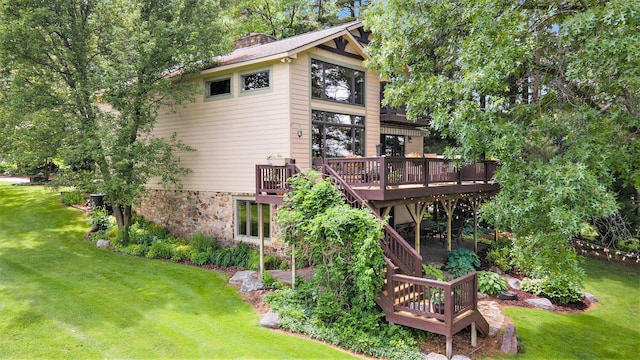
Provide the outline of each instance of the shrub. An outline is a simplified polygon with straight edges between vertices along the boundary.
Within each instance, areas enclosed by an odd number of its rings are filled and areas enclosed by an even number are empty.
[[[114,224],[107,212],[107,210],[103,207],[93,207],[91,210],[90,225],[94,228],[101,230],[106,230],[114,225]]]
[[[502,291],[506,291],[508,288],[508,284],[506,280],[501,276],[496,273],[492,272],[484,271],[477,272],[478,278],[478,291],[484,293],[493,295],[498,293]]]
[[[271,289],[273,290],[283,288],[284,286],[281,282],[276,279],[272,274],[268,272],[264,272],[262,279],[262,282],[266,290],[267,289]]]
[[[146,256],[146,255],[149,250],[149,246],[145,244],[129,244],[121,249],[120,251],[126,254],[127,254],[135,256]]]
[[[219,247],[216,239],[201,232],[196,232],[191,235],[188,242],[194,252],[201,253],[210,253]]]
[[[537,279],[525,277],[526,278],[523,278],[520,285],[520,289],[523,291],[534,294],[534,295],[538,295],[542,294],[543,290],[543,289],[542,285],[543,281],[542,279]]]
[[[154,241],[149,247],[146,257],[154,259],[171,259],[173,252],[174,245],[167,241]]]
[[[481,263],[479,258],[474,252],[464,248],[460,248],[453,251],[448,255],[446,264],[444,269],[449,272],[456,278],[460,277],[468,273],[475,271],[475,269],[479,267]]]
[[[240,243],[234,248],[223,248],[213,251],[210,255],[209,259],[212,264],[222,267],[230,267],[234,266],[246,268],[249,268],[252,256],[253,253],[257,253],[257,249],[246,243]]]
[[[506,272],[512,269],[512,242],[508,238],[504,238],[499,241],[492,243],[487,253],[487,260],[491,261],[493,264],[503,271]]]
[[[203,265],[209,262],[211,254],[210,253],[198,252],[192,251],[191,255],[190,256],[190,261],[195,264],[198,265]]]
[[[556,301],[560,304],[564,304],[579,301],[583,299],[583,296],[580,284],[575,282],[570,276],[566,276],[562,275],[551,276],[544,278],[542,284],[543,294],[552,300]]]
[[[181,245],[177,244],[172,248],[171,261],[178,262],[180,262],[186,260],[190,260],[192,255],[193,251],[190,245]]]
[[[623,251],[632,253],[636,253],[640,252],[640,240],[636,238],[626,238],[628,239],[621,240],[618,244],[619,249]]]
[[[87,198],[85,193],[80,191],[70,191],[68,192],[61,192],[61,199],[62,203],[68,206],[75,205],[80,205],[85,203]]]
[[[265,256],[264,261],[265,269],[271,270],[286,269],[287,265],[285,261],[274,255],[270,254]]]
[[[444,276],[442,270],[441,270],[436,267],[432,265],[422,264],[423,274],[424,272],[424,277],[427,278],[431,277],[435,279],[436,280],[442,281],[444,280]]]

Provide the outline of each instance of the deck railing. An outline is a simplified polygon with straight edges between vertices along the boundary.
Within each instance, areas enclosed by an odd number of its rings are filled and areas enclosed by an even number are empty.
[[[496,168],[495,162],[487,161],[471,164],[463,164],[459,169],[452,161],[436,158],[375,157],[364,157],[362,158],[332,158],[326,159],[326,164],[351,186],[374,186],[382,188],[400,185],[419,185],[426,186],[444,183],[482,182],[488,183],[492,178]]]
[[[271,203],[279,203],[282,201],[282,197],[289,189],[288,179],[299,172],[301,170],[294,164],[288,164],[283,166],[263,165],[256,165],[255,175],[256,177],[256,198],[258,202]]]

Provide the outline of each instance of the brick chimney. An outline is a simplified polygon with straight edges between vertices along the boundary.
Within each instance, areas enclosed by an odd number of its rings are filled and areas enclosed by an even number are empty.
[[[266,44],[272,42],[276,41],[276,38],[272,36],[260,33],[251,33],[247,36],[234,40],[234,49],[238,49],[256,45]]]

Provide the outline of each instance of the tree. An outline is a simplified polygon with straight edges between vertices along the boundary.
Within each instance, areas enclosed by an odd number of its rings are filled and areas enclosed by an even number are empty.
[[[102,180],[107,202],[112,204],[119,228],[126,239],[131,218],[131,206],[137,201],[147,182],[154,178],[165,184],[176,184],[187,169],[180,168],[175,152],[189,149],[177,140],[154,138],[151,134],[158,110],[162,105],[171,106],[193,97],[193,84],[183,80],[200,66],[206,65],[214,55],[222,52],[223,33],[215,21],[219,10],[217,1],[170,0],[108,1],[51,1],[19,0],[1,2],[0,50],[6,78],[15,83],[8,87],[10,100],[3,105],[18,110],[20,103],[29,103],[24,112],[54,107],[67,115],[54,121],[65,121],[66,132],[60,153],[68,164],[83,164],[82,168],[95,169]],[[19,86],[14,82],[19,79],[26,79]],[[99,103],[108,105],[99,108]]]
[[[518,237],[521,263],[528,270],[554,275],[569,273],[574,278],[580,278],[578,262],[569,248],[568,238],[579,232],[583,222],[608,216],[617,210],[612,186],[616,176],[640,189],[640,151],[638,139],[640,124],[640,3],[620,0],[604,1],[446,1],[442,0],[424,1],[390,0],[371,4],[365,15],[365,25],[376,34],[369,50],[373,58],[369,65],[392,83],[386,87],[385,99],[396,106],[406,105],[409,118],[427,114],[431,119],[431,128],[455,139],[458,145],[447,152],[449,156],[459,155],[469,162],[484,158],[496,158],[500,165],[494,179],[501,184],[501,192],[482,209],[484,216],[502,229],[509,229]]]

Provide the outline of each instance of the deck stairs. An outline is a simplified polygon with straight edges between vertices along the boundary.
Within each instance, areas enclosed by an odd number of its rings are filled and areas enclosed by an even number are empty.
[[[384,237],[381,243],[387,264],[385,284],[377,303],[386,312],[386,319],[389,323],[403,325],[439,334],[446,336],[447,357],[452,358],[452,336],[471,325],[471,344],[476,346],[476,331],[485,336],[489,334],[489,325],[477,308],[477,278],[475,272],[447,282],[426,279],[422,277],[422,258],[409,243],[404,240],[390,225],[384,225]],[[377,216],[381,216],[347,184],[334,170],[325,165],[323,171],[344,194],[350,206],[368,209]]]

